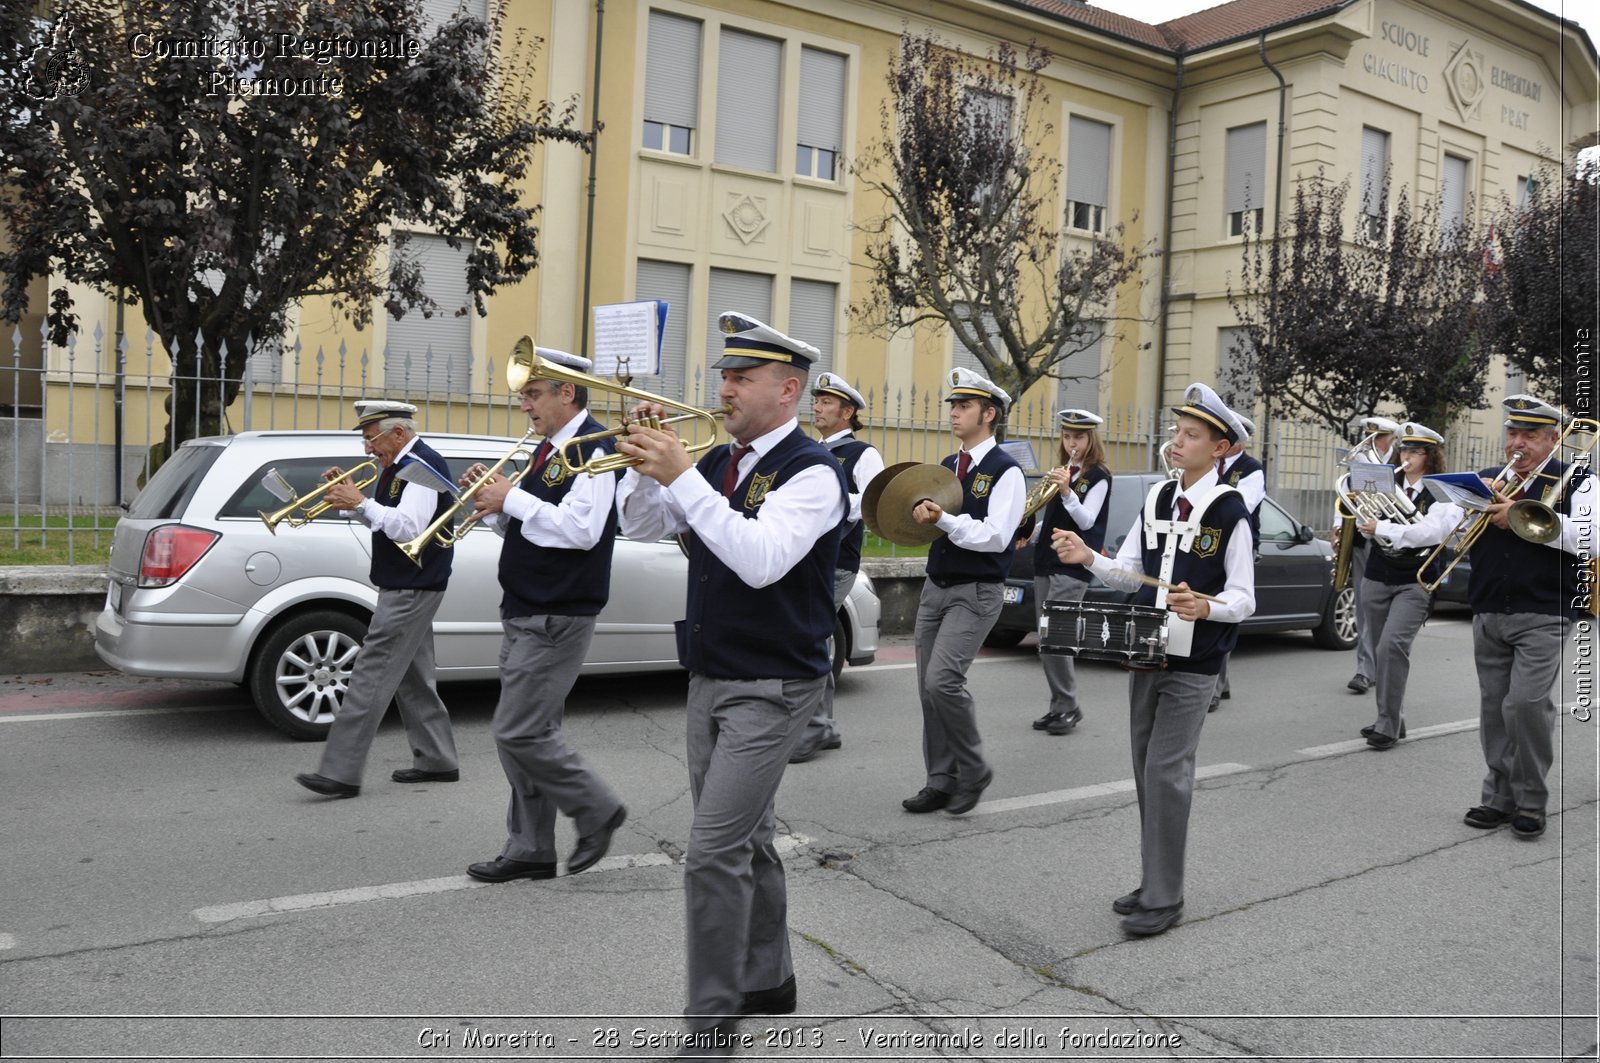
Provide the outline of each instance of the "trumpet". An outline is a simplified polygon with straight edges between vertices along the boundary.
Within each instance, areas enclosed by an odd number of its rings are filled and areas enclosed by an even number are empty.
[[[498,476],[503,468],[521,453],[529,460],[507,477],[511,487],[516,487],[532,468],[533,451],[529,450],[527,444],[536,433],[531,429],[508,452],[465,487],[451,504],[414,538],[398,545],[407,558],[420,567],[423,550],[432,542],[446,548],[452,548],[484,515],[476,510],[458,527],[451,528],[456,517],[464,508],[473,504],[478,493]]]
[[[513,392],[518,392],[529,379],[549,380],[610,393],[683,411],[680,415],[663,419],[646,419],[640,422],[656,427],[689,420],[701,421],[706,425],[707,438],[684,444],[691,455],[703,453],[716,444],[720,418],[727,414],[726,408],[709,411],[560,365],[540,356],[531,338],[524,335],[515,345],[507,370],[508,382]],[[623,436],[629,426],[625,424],[615,429],[573,437],[561,447],[561,459],[572,471],[593,475],[620,471],[640,463],[638,459],[615,453],[597,453],[587,461],[581,461],[581,446],[603,439]]]
[[[366,460],[338,476],[299,496],[295,496],[295,490],[275,467],[269,469],[260,482],[267,491],[288,504],[273,512],[257,511],[270,532],[275,535],[277,524],[286,522],[289,527],[300,527],[314,520],[335,506],[321,497],[338,482],[349,480],[358,490],[368,487],[377,480],[380,474],[377,464],[371,460]],[[359,480],[353,478],[364,470],[370,470],[370,474]]]

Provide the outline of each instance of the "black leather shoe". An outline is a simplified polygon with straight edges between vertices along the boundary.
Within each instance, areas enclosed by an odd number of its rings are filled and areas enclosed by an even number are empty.
[[[1081,722],[1083,715],[1081,709],[1074,709],[1069,713],[1061,714],[1047,724],[1044,729],[1047,734],[1058,736],[1068,734]]]
[[[415,768],[407,768],[394,771],[391,777],[393,781],[400,783],[447,782],[459,781],[460,776],[459,769],[455,769],[443,771],[431,771]]]
[[[1546,814],[1541,810],[1517,810],[1511,821],[1511,830],[1517,837],[1530,840],[1543,834],[1546,828]]]
[[[1141,888],[1136,888],[1129,893],[1116,898],[1112,903],[1113,911],[1120,915],[1128,915],[1141,909],[1140,900]]]
[[[1137,911],[1123,917],[1121,921],[1121,926],[1124,932],[1133,936],[1153,936],[1163,933],[1179,921],[1184,905],[1180,902],[1172,906],[1157,908],[1141,908]]]
[[[1347,688],[1353,692],[1359,694],[1364,693],[1371,688],[1372,684],[1371,680],[1365,676],[1357,674],[1347,683]]]
[[[467,869],[467,875],[481,881],[492,882],[503,882],[521,878],[527,878],[535,880],[553,879],[556,875],[556,864],[552,862],[532,862],[509,859],[502,856],[491,861],[471,864]]]
[[[797,1005],[797,989],[795,976],[791,974],[784,982],[774,988],[742,993],[738,1010],[741,1015],[761,1014],[770,1015],[785,1015],[795,1013]]]
[[[1468,810],[1463,820],[1466,825],[1481,829],[1491,829],[1496,828],[1510,821],[1513,817],[1513,813],[1492,808],[1488,806],[1480,805]]]
[[[580,837],[568,859],[567,870],[569,875],[577,874],[587,869],[604,857],[609,848],[613,835],[626,819],[626,809],[621,805],[608,821],[593,833]]]
[[[1376,732],[1377,734],[1375,725],[1371,725],[1362,728],[1359,733],[1362,738],[1371,738]]]
[[[337,798],[351,798],[359,795],[360,787],[330,779],[314,773],[300,773],[295,776],[295,781],[308,789],[325,796]]]
[[[1219,708],[1220,700],[1219,698],[1213,698],[1208,706],[1207,713],[1214,713]]]
[[[933,812],[946,807],[950,802],[951,794],[925,787],[916,795],[902,801],[902,805],[907,811],[918,814]]]
[[[1046,714],[1037,719],[1032,722],[1032,728],[1036,730],[1045,730],[1054,722],[1066,717],[1067,713],[1047,712]]]
[[[1366,741],[1369,746],[1376,750],[1386,750],[1392,747],[1396,744],[1397,739],[1374,731],[1373,733],[1367,736]]]
[[[842,739],[836,736],[812,746],[804,747],[792,754],[789,760],[790,764],[804,763],[816,758],[822,751],[836,750],[842,748]]]
[[[992,783],[994,774],[992,769],[987,771],[974,787],[958,789],[946,803],[945,810],[952,815],[960,815],[969,812],[979,803],[982,794]]]

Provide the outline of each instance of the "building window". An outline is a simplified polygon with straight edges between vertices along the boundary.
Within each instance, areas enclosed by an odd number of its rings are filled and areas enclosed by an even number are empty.
[[[1216,389],[1222,401],[1231,408],[1247,413],[1255,408],[1259,390],[1253,377],[1243,372],[1249,353],[1250,334],[1248,329],[1241,327],[1218,328],[1218,368],[1216,378]]]
[[[687,401],[686,382],[688,320],[690,302],[692,269],[688,264],[642,259],[637,262],[635,298],[639,300],[663,300],[669,305],[661,340],[661,370],[659,375],[637,377],[633,386],[680,401]]]
[[[777,140],[780,116],[780,82],[783,46],[781,41],[727,28],[721,30],[717,101],[715,162],[721,164],[770,173],[777,172]]]
[[[1361,146],[1361,213],[1359,233],[1362,239],[1375,243],[1383,239],[1386,231],[1387,195],[1387,173],[1389,154],[1389,132],[1363,126]]]
[[[1225,211],[1226,231],[1229,236],[1240,236],[1249,231],[1260,231],[1264,217],[1264,199],[1266,122],[1231,128],[1226,132],[1226,194]]]
[[[1466,158],[1447,154],[1443,158],[1439,195],[1439,211],[1440,243],[1442,247],[1454,247],[1464,238],[1464,230],[1467,223],[1466,209],[1469,174],[1469,163]]]
[[[810,381],[814,383],[820,373],[831,370],[834,365],[834,339],[836,331],[837,284],[797,279],[791,282],[788,335],[817,347],[820,354],[811,368]],[[811,408],[812,398],[809,386],[802,392],[799,408],[801,413],[808,413]]]
[[[698,121],[701,39],[701,22],[657,11],[650,11],[642,144],[643,148],[691,156],[694,150],[694,134]]]
[[[467,393],[471,384],[471,321],[466,276],[468,245],[452,248],[445,237],[412,232],[404,241],[397,239],[394,254],[414,262],[421,274],[423,289],[434,305],[431,309],[414,308],[389,323],[384,359],[384,381],[387,388],[408,393]]]
[[[982,362],[976,350],[966,345],[959,336],[953,336],[952,368],[967,368],[988,378],[990,372]],[[998,331],[993,312],[985,308],[978,323],[973,326],[987,336],[994,337]],[[968,304],[957,304],[956,309],[957,316],[964,321],[972,321],[972,307]]]
[[[1515,209],[1518,215],[1528,212],[1537,197],[1539,189],[1539,184],[1536,177],[1530,176],[1517,176],[1515,184]]]
[[[1071,228],[1104,233],[1108,197],[1111,150],[1111,125],[1073,115],[1069,120],[1067,174],[1068,220]]]
[[[1078,378],[1058,380],[1056,408],[1079,408],[1094,411],[1098,408],[1100,376],[1104,366],[1105,331],[1103,322],[1084,320],[1079,322],[1073,333],[1073,346],[1080,348],[1055,367],[1055,372]]]
[[[706,342],[707,365],[715,365],[724,347],[724,335],[720,328],[719,319],[722,312],[733,311],[771,324],[772,316],[774,279],[771,275],[733,270],[712,268],[709,273]],[[716,372],[710,372],[704,384],[704,400],[707,405],[716,405],[721,376]]]
[[[796,159],[796,175],[829,181],[836,180],[838,154],[843,141],[844,99],[846,84],[846,58],[842,55],[803,46],[801,50]]]
[[[421,0],[421,32],[424,40],[431,38],[445,24],[460,14],[483,21],[487,20],[487,0]]]

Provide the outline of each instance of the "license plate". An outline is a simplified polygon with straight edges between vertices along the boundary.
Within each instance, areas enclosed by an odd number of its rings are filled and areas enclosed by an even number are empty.
[[[121,615],[123,585],[114,580],[109,584],[108,597],[108,604],[114,613]]]
[[[1006,585],[1003,589],[1003,602],[1006,604],[1016,604],[1021,602],[1023,597],[1024,589],[1020,587]]]

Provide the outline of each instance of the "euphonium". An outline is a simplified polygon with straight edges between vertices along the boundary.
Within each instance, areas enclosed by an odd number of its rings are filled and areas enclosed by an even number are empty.
[[[366,460],[340,475],[297,497],[293,497],[293,488],[275,467],[268,470],[260,482],[268,492],[289,504],[270,514],[259,510],[259,515],[271,533],[275,534],[277,524],[284,521],[291,527],[300,527],[312,521],[334,507],[332,503],[318,500],[337,483],[348,480],[359,490],[368,487],[377,480],[380,474],[377,464],[371,460]],[[370,474],[359,480],[353,478],[364,470],[370,470]]]

